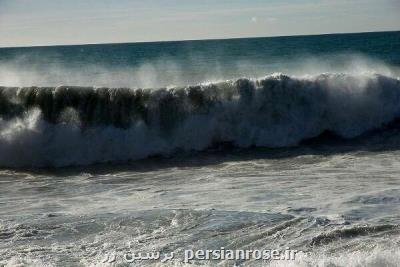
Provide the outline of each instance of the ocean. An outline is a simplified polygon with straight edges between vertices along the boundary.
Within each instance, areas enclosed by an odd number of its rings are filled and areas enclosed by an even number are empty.
[[[0,266],[362,266],[399,266],[400,255],[400,32],[369,33],[217,40],[37,47],[0,48]],[[289,250],[297,250],[296,259],[278,258],[201,258],[185,259],[189,251],[236,251]],[[163,261],[149,254],[132,260],[132,256],[151,252],[174,256]]]

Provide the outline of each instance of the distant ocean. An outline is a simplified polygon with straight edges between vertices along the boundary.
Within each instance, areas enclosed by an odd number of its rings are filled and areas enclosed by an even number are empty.
[[[0,48],[0,266],[128,266],[121,256],[128,251],[147,251],[174,252],[177,257],[163,264],[155,261],[144,261],[137,265],[183,266],[182,257],[185,249],[294,249],[303,251],[294,261],[274,260],[265,262],[256,260],[194,261],[193,265],[212,266],[382,266],[398,266],[400,256],[400,32],[369,33],[241,39],[39,47]],[[115,263],[102,263],[106,255],[116,255]]]

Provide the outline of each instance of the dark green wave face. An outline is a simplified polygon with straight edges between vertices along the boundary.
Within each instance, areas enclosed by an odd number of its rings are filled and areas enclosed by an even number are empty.
[[[272,76],[259,80],[242,79],[224,82],[178,88],[160,89],[97,88],[91,87],[70,87],[66,86],[52,87],[0,87],[0,115],[3,120],[8,120],[23,117],[26,113],[35,108],[39,109],[45,121],[53,124],[69,122],[65,113],[71,111],[76,112],[78,120],[82,127],[87,127],[100,125],[127,128],[138,122],[143,122],[150,126],[156,126],[167,131],[177,127],[191,116],[210,116],[210,119],[216,119],[223,114],[230,113],[239,125],[243,119],[254,123],[261,118],[269,117],[258,125],[262,128],[271,127],[275,124],[284,121],[289,121],[291,116],[300,116],[304,118],[323,115],[327,118],[337,115],[329,110],[338,97],[350,103],[345,107],[350,118],[355,111],[353,107],[368,108],[375,102],[383,105],[398,106],[397,99],[400,88],[399,81],[394,78],[380,75],[360,76],[326,74],[307,79],[293,78],[284,75]],[[397,115],[395,111],[387,120],[393,119]]]

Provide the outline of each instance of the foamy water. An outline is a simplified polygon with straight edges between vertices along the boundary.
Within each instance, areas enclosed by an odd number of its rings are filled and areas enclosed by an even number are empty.
[[[14,264],[24,262],[28,265],[87,265],[100,266],[106,254],[117,254],[117,266],[124,266],[122,255],[130,251],[150,251],[154,248],[167,253],[174,252],[178,257],[168,265],[183,266],[183,249],[217,249],[223,246],[230,249],[283,249],[287,247],[305,252],[294,261],[272,261],[270,266],[331,266],[396,266],[398,262],[400,184],[397,174],[399,170],[398,153],[389,151],[366,152],[346,152],[348,145],[303,148],[288,152],[247,151],[186,157],[167,160],[155,160],[121,166],[101,166],[90,168],[39,172],[34,174],[17,171],[2,171],[1,200],[2,206],[0,235],[2,240],[0,248],[3,263]],[[263,261],[236,262],[245,266],[263,266]],[[197,261],[201,265],[212,265],[219,262]],[[232,266],[234,261],[227,261],[221,266]],[[155,265],[155,262],[143,262],[147,265]],[[380,147],[370,147],[372,151]]]

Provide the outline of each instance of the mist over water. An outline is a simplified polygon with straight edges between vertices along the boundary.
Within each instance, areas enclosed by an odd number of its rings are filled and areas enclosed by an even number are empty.
[[[260,62],[256,59],[243,60],[230,62],[216,61],[208,62],[204,65],[198,63],[205,61],[200,57],[192,57],[179,61],[167,57],[141,63],[136,66],[110,66],[98,64],[80,65],[76,66],[57,61],[53,62],[36,62],[32,56],[20,56],[10,61],[0,62],[0,86],[58,86],[62,85],[77,86],[88,86],[118,88],[151,88],[156,89],[164,87],[171,87],[191,85],[244,78],[261,78],[274,73],[281,73],[298,77],[314,76],[324,73],[339,73],[355,75],[362,74],[380,74],[392,77],[399,77],[399,67],[389,65],[378,59],[370,58],[366,55],[356,54],[333,54],[323,57],[315,57],[311,55],[302,55],[292,58],[285,58],[269,62]]]

